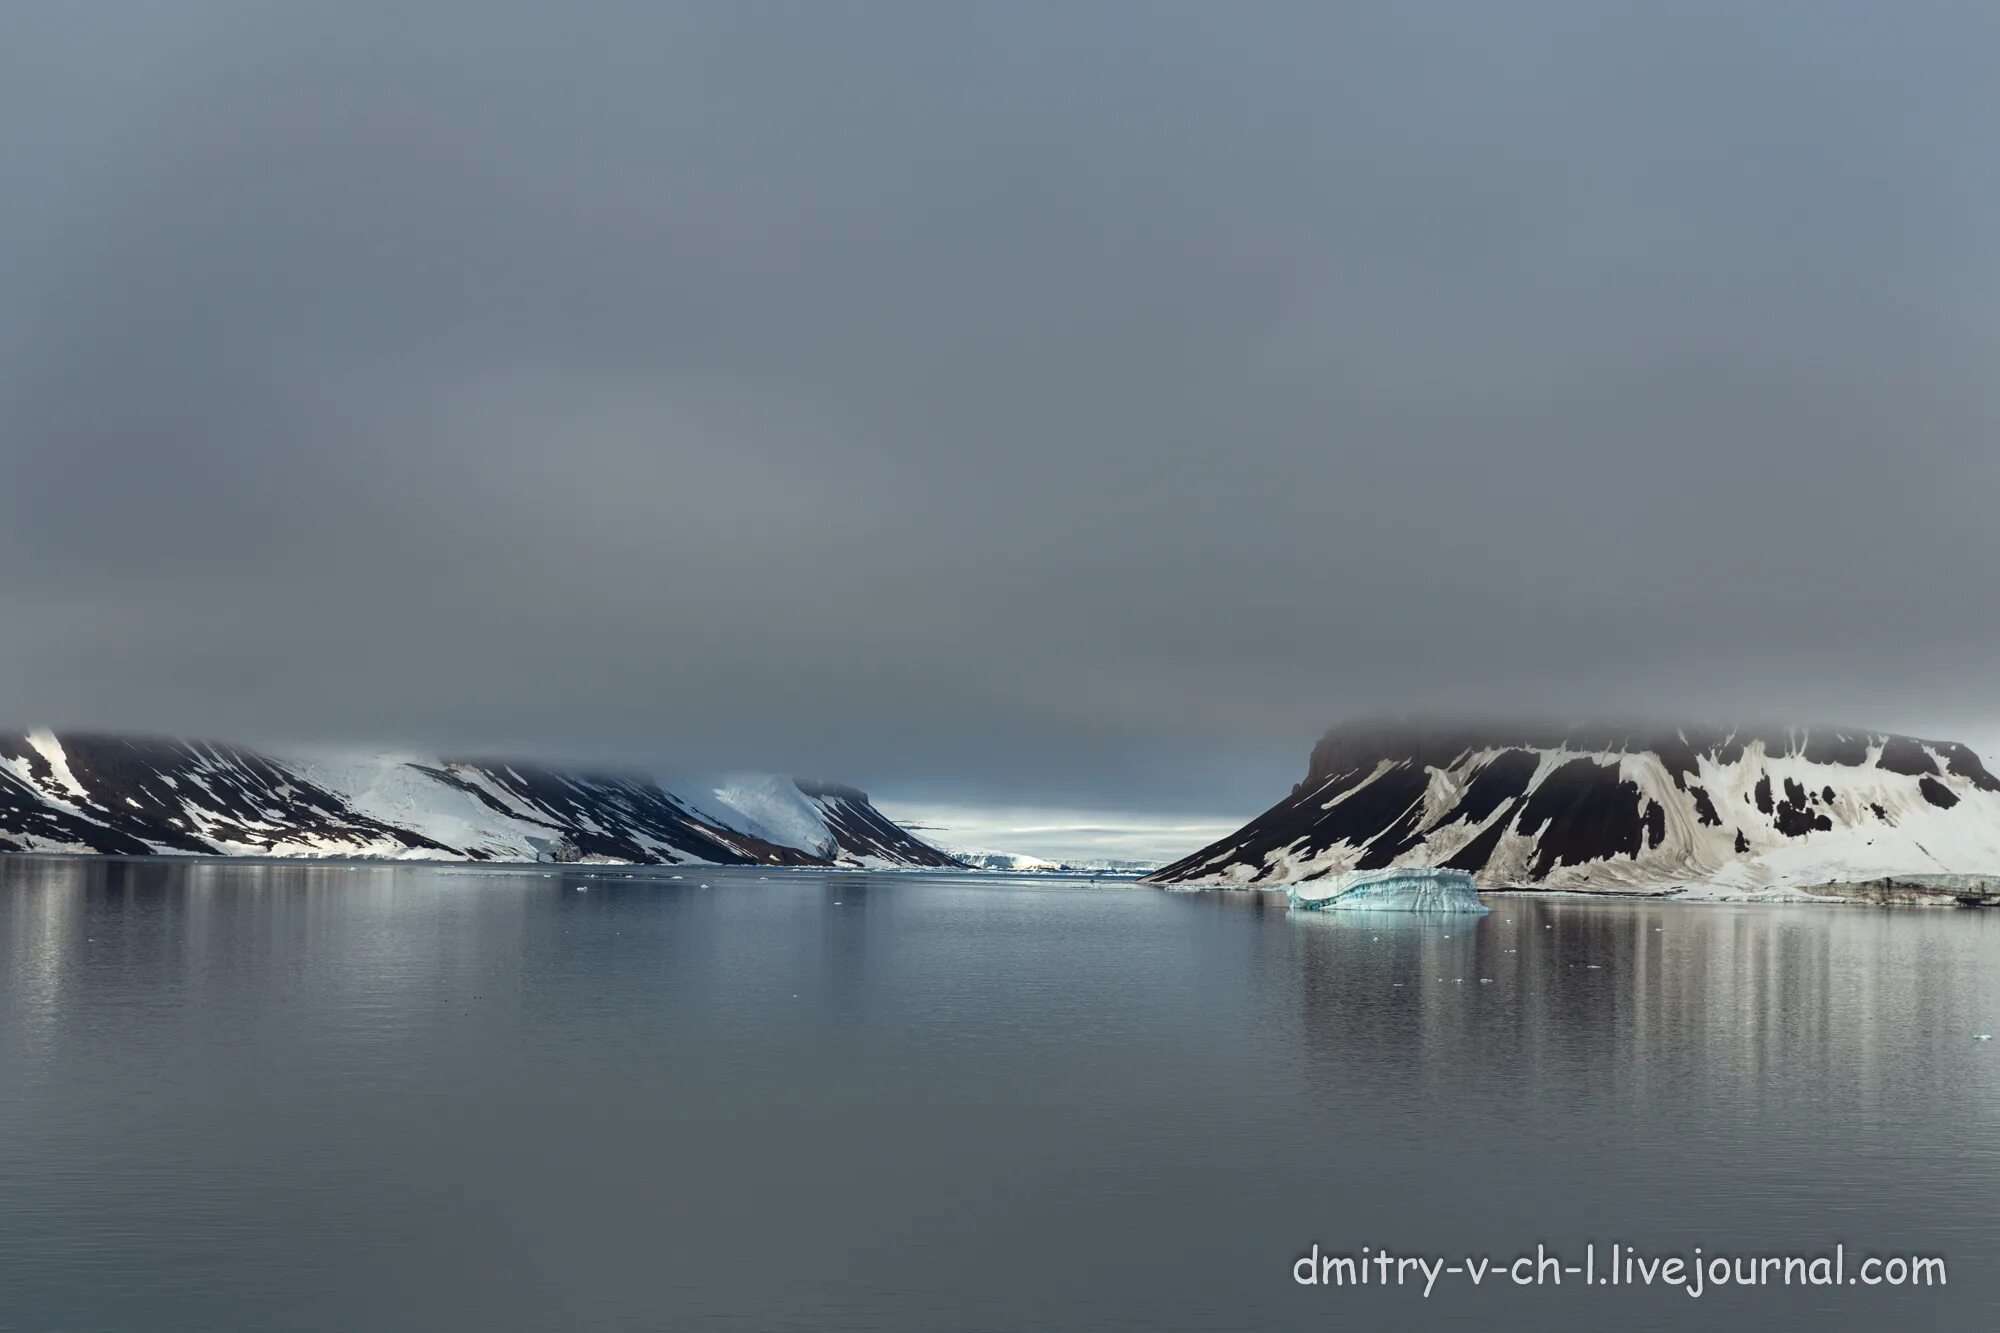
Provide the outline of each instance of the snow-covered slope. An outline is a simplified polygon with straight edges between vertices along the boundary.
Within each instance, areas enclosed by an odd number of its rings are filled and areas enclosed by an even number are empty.
[[[1878,733],[1828,728],[1444,727],[1381,723],[1335,727],[1314,749],[1307,777],[1290,795],[1236,833],[1154,873],[1152,882],[1271,888],[1356,869],[1432,865],[1473,872],[1483,885],[1561,888],[1676,888],[1727,893],[1916,874],[2000,872],[2000,784],[1964,745]]]
[[[946,849],[954,858],[975,869],[1006,873],[1077,873],[1135,875],[1154,869],[1158,862],[1114,859],[1053,860],[1028,854],[953,846]]]
[[[796,787],[817,812],[818,817],[839,849],[838,859],[845,863],[867,866],[924,865],[963,868],[946,853],[918,839],[874,808],[865,792],[846,785],[803,779],[793,779]]]
[[[1054,872],[1064,868],[1060,862],[1026,854],[973,848],[951,847],[949,851],[956,859],[976,869],[995,872],[1011,873]]]
[[[718,783],[666,784],[645,775],[565,770],[518,763],[457,760],[425,755],[326,755],[275,757],[204,742],[35,732],[0,736],[0,851],[336,856],[528,861],[557,857],[619,862],[950,867],[956,862],[880,815],[859,790],[768,775],[743,775]]]
[[[831,858],[839,851],[838,841],[816,805],[793,779],[776,774],[738,773],[712,779],[688,779],[675,782],[675,790],[718,823],[743,830],[776,843],[802,848],[822,857]]]

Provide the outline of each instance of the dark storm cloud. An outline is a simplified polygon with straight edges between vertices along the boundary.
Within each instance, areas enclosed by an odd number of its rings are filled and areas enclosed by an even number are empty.
[[[1825,716],[1865,723],[1989,726],[1997,623],[1988,545],[1996,484],[1995,21],[1975,12],[1761,7],[1731,18],[1609,6],[1464,6],[1371,15],[1354,6],[277,6],[13,5],[0,46],[0,559],[6,593],[0,700],[8,717],[277,740],[385,741],[820,770],[868,782],[1053,798],[1087,792],[1199,803],[1288,776],[1323,723],[1348,712],[1414,708]]]

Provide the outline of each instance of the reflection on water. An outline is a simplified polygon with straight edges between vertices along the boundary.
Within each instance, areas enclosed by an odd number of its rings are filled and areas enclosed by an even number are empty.
[[[1863,1106],[1914,1074],[1910,1040],[1947,1037],[1954,1065],[1962,1042],[1992,1026],[1994,956],[1986,947],[1998,942],[1990,918],[1948,911],[1913,919],[1910,913],[1503,899],[1491,920],[1378,922],[1300,913],[1293,934],[1300,952],[1302,1031],[1308,1042],[1343,1062],[1364,1043],[1371,1064],[1420,1076],[1429,1069],[1455,1079],[1482,1066],[1503,1077],[1505,1095],[1539,1103],[1560,1089],[1611,1085],[1637,1097],[1657,1092],[1663,1079],[1684,1096],[1701,1094],[1700,1082],[1735,1106],[1802,1095]],[[1505,1065],[1492,1061],[1496,1048],[1509,1052]]]
[[[2000,1316],[2000,1250],[1988,1222],[2000,1180],[2000,1054],[1972,1034],[2000,1030],[2000,918],[1974,912],[1500,899],[1486,918],[1291,913],[1275,898],[961,877],[449,867],[242,865],[19,858],[0,863],[0,1326],[86,1328],[1089,1328],[1702,1326],[1751,1320],[1777,1327],[1992,1327]],[[1304,1291],[1286,1276],[1307,1245],[1500,1256],[1588,1242],[1778,1254],[1833,1244],[1947,1256],[1947,1291],[1660,1293],[1442,1289],[1436,1294]]]

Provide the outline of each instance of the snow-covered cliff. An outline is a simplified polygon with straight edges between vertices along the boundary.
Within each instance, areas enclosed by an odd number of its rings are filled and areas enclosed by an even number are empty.
[[[40,731],[0,736],[0,851],[33,851],[532,861],[553,856],[638,863],[679,863],[952,867],[953,859],[882,816],[857,789],[766,774],[668,782],[644,775],[416,755],[272,756],[216,743]]]
[[[1271,888],[1347,871],[1396,866],[1434,866],[1471,871],[1485,887],[1671,888],[1734,892],[1901,875],[2000,873],[2000,783],[1963,744],[1836,728],[1438,726],[1372,722],[1336,727],[1315,746],[1307,777],[1283,800],[1235,833],[1153,874],[1153,882]]]

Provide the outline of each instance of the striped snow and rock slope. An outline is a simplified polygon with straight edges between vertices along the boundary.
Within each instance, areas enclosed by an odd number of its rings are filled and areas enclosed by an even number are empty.
[[[413,755],[271,756],[234,746],[193,741],[37,731],[0,736],[0,851],[533,861],[553,853],[618,862],[951,867],[953,859],[886,819],[854,788],[766,775],[667,784],[644,775]]]
[[[1272,888],[1357,869],[1425,865],[1468,870],[1484,885],[1565,889],[1676,889],[1715,897],[1897,875],[2000,874],[2000,783],[1964,745],[1875,732],[1830,728],[1432,726],[1373,723],[1336,727],[1315,746],[1306,779],[1283,800],[1235,833],[1153,874],[1153,883]]]

